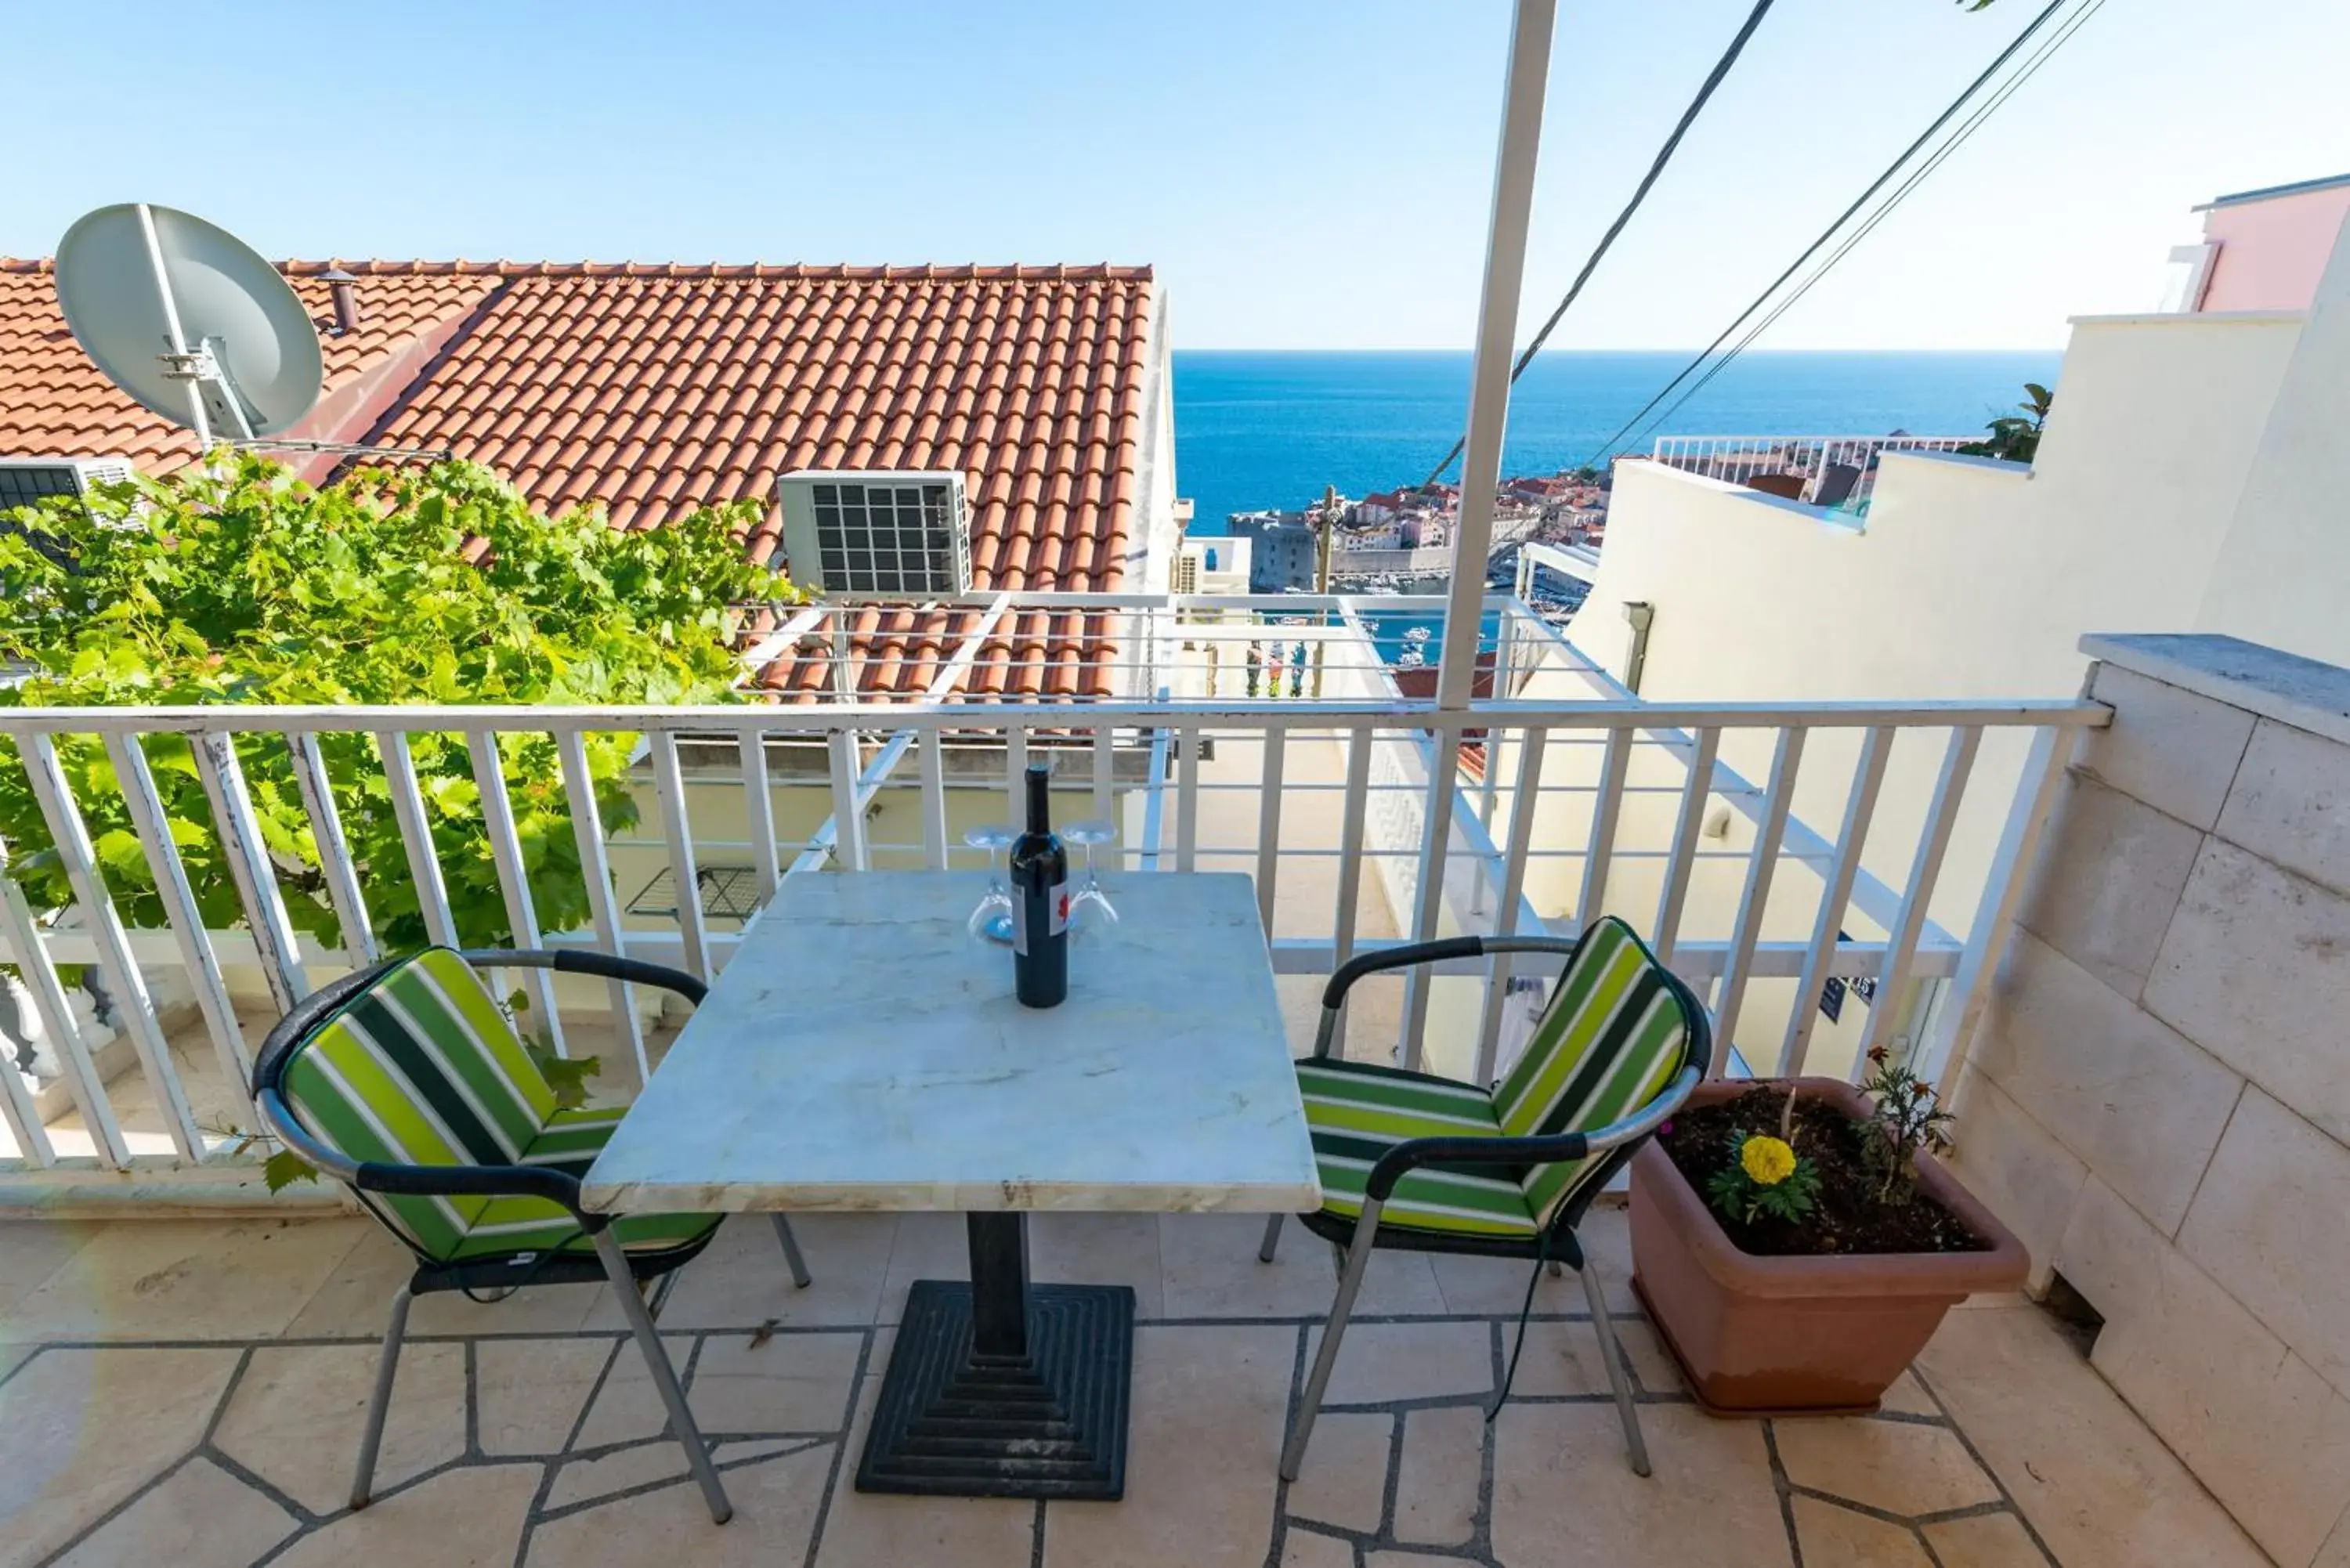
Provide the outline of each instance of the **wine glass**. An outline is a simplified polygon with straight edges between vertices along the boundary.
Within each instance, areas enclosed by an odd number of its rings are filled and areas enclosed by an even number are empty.
[[[1118,837],[1117,825],[1106,819],[1089,819],[1065,826],[1059,833],[1066,841],[1084,847],[1086,881],[1071,901],[1069,921],[1072,930],[1116,925],[1119,917],[1101,885],[1095,853],[1096,846],[1112,842]]]
[[[967,831],[963,839],[969,846],[983,851],[988,856],[989,883],[984,894],[972,911],[967,923],[968,935],[975,941],[1010,944],[1014,932],[1014,907],[1002,857],[1019,835],[1008,823],[994,823],[974,826]]]

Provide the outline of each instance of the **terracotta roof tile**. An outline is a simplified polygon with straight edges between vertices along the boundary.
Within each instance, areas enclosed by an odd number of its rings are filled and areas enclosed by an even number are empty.
[[[50,262],[0,258],[0,455],[127,456],[148,469],[169,469],[194,456],[187,433],[142,409],[107,380],[75,341],[57,304]],[[325,394],[330,395],[432,332],[476,309],[500,284],[496,273],[400,263],[397,271],[378,271],[385,264],[345,263],[361,279],[361,323],[349,334],[321,333]],[[296,293],[322,326],[332,326],[328,286],[314,276],[332,264],[286,264]]]
[[[761,558],[775,548],[774,486],[779,473],[807,466],[962,469],[972,513],[974,588],[1116,592],[1132,530],[1153,289],[1149,268],[1110,266],[844,266],[341,260],[282,264],[322,323],[332,317],[319,272],[337,265],[359,277],[360,327],[348,336],[322,335],[328,395],[405,351],[445,337],[393,397],[371,401],[361,427],[291,431],[313,439],[448,449],[502,471],[543,507],[604,502],[616,526],[651,528],[708,503],[753,496],[771,511],[745,545]],[[128,456],[153,469],[186,461],[187,437],[111,389],[72,339],[57,307],[47,263],[0,259],[0,453]],[[1031,611],[992,639],[963,689],[981,697],[1108,695],[1107,618]],[[972,621],[959,611],[876,612],[851,651],[858,690],[883,700],[920,696]],[[828,649],[781,659],[762,673],[765,689],[808,701],[831,688]]]

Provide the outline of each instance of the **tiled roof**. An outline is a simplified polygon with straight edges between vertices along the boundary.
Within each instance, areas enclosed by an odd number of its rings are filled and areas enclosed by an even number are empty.
[[[0,258],[0,456],[125,456],[151,471],[179,466],[194,456],[192,438],[114,388],[76,342],[57,306],[50,261]],[[322,397],[332,396],[425,335],[474,309],[498,284],[495,274],[452,267],[416,267],[367,286],[362,321],[350,334],[320,333],[325,369]],[[296,292],[323,327],[332,323],[328,286],[313,277],[294,276]]]
[[[752,496],[768,504],[770,523],[747,544],[761,557],[775,547],[775,479],[795,468],[962,469],[971,505],[975,590],[1118,591],[1139,530],[1138,473],[1151,356],[1152,275],[1147,266],[845,266],[347,261],[282,264],[322,322],[332,318],[319,272],[336,265],[357,275],[361,324],[353,335],[325,335],[328,398],[295,436],[449,450],[498,470],[545,508],[603,501],[617,526],[652,527],[708,503]],[[113,390],[79,351],[57,309],[47,262],[0,261],[0,453],[123,454],[159,468],[182,458],[187,437]],[[1110,694],[1104,618],[1033,612],[1000,628],[961,688],[967,696]],[[877,698],[920,692],[968,617],[879,610],[861,615],[853,649],[861,691]],[[773,662],[761,684],[806,699],[831,687],[828,655]],[[334,391],[407,352],[380,391],[355,386],[335,409]]]
[[[1105,698],[1118,694],[1116,670],[1118,649],[1111,616],[1091,612],[1028,610],[1010,614],[985,639],[967,672],[951,690],[963,699],[1059,701]],[[862,701],[919,701],[983,618],[981,611],[868,606],[848,618],[848,678]],[[809,638],[804,653],[768,663],[761,684],[790,701],[824,701],[837,690],[829,627]]]

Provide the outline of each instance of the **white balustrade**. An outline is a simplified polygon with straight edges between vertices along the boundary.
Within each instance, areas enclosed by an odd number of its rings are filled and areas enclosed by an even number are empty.
[[[257,1159],[243,1085],[256,1029],[326,977],[388,950],[388,921],[441,942],[494,934],[460,930],[450,889],[499,910],[516,944],[587,945],[709,974],[728,962],[741,938],[736,917],[705,906],[700,882],[728,870],[761,906],[783,878],[847,865],[977,867],[959,828],[1000,815],[1027,759],[1052,764],[1065,816],[1109,815],[1123,826],[1104,866],[1124,873],[1232,869],[1253,874],[1277,973],[1324,977],[1349,956],[1417,937],[1575,932],[1589,911],[1620,909],[1711,1003],[1721,1026],[1716,1072],[1819,1060],[1822,997],[1873,994],[1866,1022],[1831,1033],[1844,1053],[1905,1037],[1926,1060],[1975,1012],[2068,733],[2106,715],[2085,702],[1644,703],[1506,596],[1512,676],[1492,698],[1451,711],[1399,696],[1362,616],[1434,601],[1129,597],[1103,608],[1147,701],[959,702],[944,672],[917,700],[688,707],[0,708],[0,769],[26,768],[74,892],[66,909],[41,909],[0,879],[0,961],[18,966],[56,1060],[46,1083],[0,1066],[0,1182],[48,1168],[133,1168]],[[1506,1067],[1511,964],[1501,958],[1461,958],[1355,997],[1352,1052],[1483,1079]],[[244,919],[205,929],[148,759],[190,745]],[[634,1069],[648,1060],[634,987],[551,984],[533,971],[524,1021],[563,1050],[562,1021],[604,1029]],[[127,817],[156,879],[161,922],[130,925],[82,824]],[[577,929],[540,930],[550,843],[524,842],[519,804],[567,801]],[[265,850],[250,779],[262,764],[290,774],[322,866]],[[631,748],[639,824],[615,828],[598,808],[590,758]],[[1977,885],[1945,888],[1945,859],[1977,793],[1970,819],[2006,827]],[[1246,647],[1283,648],[1281,695],[1235,696],[1227,683]],[[115,1006],[118,1038],[95,1024],[58,971],[96,964]],[[629,911],[621,864],[670,876],[675,912]],[[354,811],[389,815],[400,832],[392,864],[359,859]],[[459,850],[445,807],[454,765],[478,794]],[[1888,775],[1908,778],[1923,812],[1882,809]],[[192,1097],[189,1062],[241,1081]],[[169,1050],[166,1026],[204,1030],[210,1050]],[[1591,698],[1511,696],[1559,690],[1565,674]],[[1518,957],[1517,972],[1540,979],[1557,964]],[[63,767],[64,747],[112,765]],[[973,669],[976,640],[944,662]],[[339,940],[310,937],[330,912]],[[437,776],[419,780],[428,738]],[[1834,838],[1805,824],[1809,802]]]
[[[1856,471],[1851,488],[1835,504],[1851,509],[1866,500],[1872,491],[1881,454],[1887,452],[1952,452],[1983,439],[1979,434],[1938,436],[1772,435],[1687,435],[1657,437],[1649,455],[1654,462],[1738,485],[1766,475],[1793,475],[1805,482],[1801,498],[1810,502],[1819,495],[1832,466],[1846,466]]]

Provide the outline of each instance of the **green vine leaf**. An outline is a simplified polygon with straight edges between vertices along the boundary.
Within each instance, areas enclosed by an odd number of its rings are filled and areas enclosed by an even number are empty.
[[[296,1181],[317,1182],[319,1173],[316,1168],[291,1149],[281,1148],[270,1156],[263,1165],[264,1179],[268,1191],[275,1194]]]
[[[601,1075],[600,1057],[567,1058],[556,1055],[553,1051],[534,1042],[525,1042],[525,1050],[546,1081],[559,1108],[575,1109],[585,1106],[588,1098],[588,1081]]]
[[[223,453],[183,473],[100,487],[90,496],[0,514],[0,656],[25,670],[0,706],[249,703],[314,704],[734,702],[737,606],[797,599],[788,580],[743,556],[764,508],[749,501],[702,510],[655,531],[617,532],[593,505],[549,517],[486,469],[463,462],[358,473],[319,489],[253,453]],[[501,946],[514,940],[481,812],[480,783],[463,736],[421,732],[409,738],[426,826],[444,868],[460,945]],[[413,950],[431,940],[382,761],[371,736],[321,735],[328,787],[387,950]],[[556,750],[547,736],[504,736],[498,750],[533,901],[547,929],[580,926],[590,915]],[[341,937],[284,738],[250,734],[235,741],[263,843],[284,871],[296,929],[332,945]],[[214,836],[201,770],[186,740],[155,735],[141,741],[169,833],[207,924],[224,929],[244,923],[230,866]],[[56,746],[126,922],[160,928],[165,914],[108,753],[95,736],[61,735]],[[11,877],[42,909],[64,909],[75,896],[12,742],[0,738],[0,828]],[[633,735],[589,738],[589,778],[607,831],[624,831],[639,818],[628,775]]]

